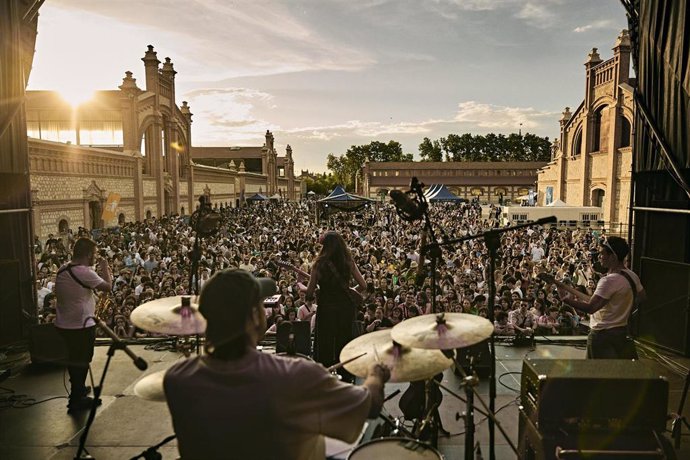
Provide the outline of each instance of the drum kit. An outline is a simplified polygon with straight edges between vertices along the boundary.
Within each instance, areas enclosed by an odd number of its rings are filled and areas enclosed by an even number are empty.
[[[461,313],[443,313],[425,315],[405,320],[392,328],[365,334],[354,339],[343,348],[340,355],[340,364],[331,367],[330,372],[341,366],[355,376],[366,377],[369,368],[376,362],[389,367],[391,374],[390,382],[423,382],[422,405],[418,412],[424,415],[423,420],[417,420],[412,431],[405,428],[399,421],[383,415],[384,420],[391,426],[396,427],[391,436],[366,442],[353,450],[348,458],[355,460],[371,458],[389,458],[393,452],[396,459],[434,459],[442,457],[435,448],[438,429],[427,429],[441,420],[432,416],[437,412],[439,401],[434,402],[430,396],[435,385],[466,403],[465,420],[466,458],[473,458],[474,446],[474,403],[475,395],[485,410],[476,410],[492,418],[501,431],[505,433],[474,389],[478,382],[476,375],[467,375],[456,359],[455,351],[479,343],[490,337],[493,332],[493,325],[483,317]],[[205,333],[206,322],[198,310],[197,298],[178,296],[148,302],[134,310],[131,317],[134,324],[141,329],[156,333],[174,335],[193,335]],[[165,370],[145,376],[134,387],[135,396],[152,401],[165,401],[163,386]],[[462,382],[466,395],[464,399],[433,378],[454,364],[463,377]],[[506,434],[507,442],[512,445]]]

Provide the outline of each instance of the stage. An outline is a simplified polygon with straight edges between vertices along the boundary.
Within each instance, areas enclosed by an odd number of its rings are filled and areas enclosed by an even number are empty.
[[[54,397],[60,397],[29,407],[0,409],[0,459],[73,459],[76,452],[80,434],[89,412],[84,412],[76,416],[66,415],[66,388],[68,378],[61,368],[48,365],[25,365],[29,356],[9,353],[0,364],[4,369],[10,361],[13,373],[0,386],[39,401]],[[134,395],[134,384],[145,375],[165,369],[181,358],[181,354],[171,351],[155,351],[142,345],[134,345],[133,349],[150,364],[146,372],[140,372],[123,352],[118,351],[111,362],[102,397],[103,403],[99,409],[86,445],[90,454],[100,460],[131,458],[173,434],[171,420],[165,403],[146,401]],[[497,344],[496,374],[498,379],[495,407],[500,410],[496,416],[514,443],[518,444],[518,401],[523,358],[527,357],[534,359],[584,359],[585,354],[582,339],[552,337],[539,339],[534,348]],[[451,433],[450,437],[439,436],[439,449],[446,459],[464,459],[464,428],[463,420],[456,421],[456,414],[463,414],[465,404],[444,392],[440,413],[445,428]],[[673,372],[669,368],[647,358],[642,359],[669,380],[670,387],[669,413],[676,412],[684,385],[684,378]],[[476,439],[480,444],[484,458],[489,459],[489,438],[487,422],[481,414],[475,413]],[[511,459],[515,457],[508,443],[496,428],[496,459]],[[98,346],[93,364],[94,378],[98,383],[106,358],[107,346]],[[459,389],[459,379],[451,368],[444,372],[443,385],[464,396],[463,390]],[[179,457],[174,440],[159,450],[165,460]],[[690,436],[684,436],[677,458],[690,458]],[[399,395],[386,403],[385,408],[393,416],[401,415],[398,406]],[[488,403],[489,386],[487,378],[480,378],[478,392]],[[405,390],[408,384],[387,384],[385,393],[390,394],[398,389]],[[674,357],[672,359],[686,367],[690,364],[690,359]],[[556,346],[551,340],[559,340],[561,344]],[[683,433],[687,435],[690,431],[683,427]],[[338,457],[346,458],[346,451]]]

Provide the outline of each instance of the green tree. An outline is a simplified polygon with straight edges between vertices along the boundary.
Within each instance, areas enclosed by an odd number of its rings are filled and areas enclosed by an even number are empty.
[[[422,161],[440,162],[443,161],[443,150],[438,140],[431,141],[428,137],[425,137],[423,141],[419,146],[420,157],[422,158]]]
[[[327,160],[327,168],[332,171],[337,180],[348,190],[354,190],[356,180],[361,180],[362,176],[362,168],[367,161],[384,162],[404,162],[413,161],[413,155],[403,153],[401,143],[392,140],[387,143],[376,141],[363,145],[352,145],[342,156],[337,156],[329,154]]]
[[[441,154],[445,156],[446,161],[549,161],[551,145],[548,137],[541,137],[527,133],[523,136],[515,133],[507,135],[490,133],[485,135],[473,135],[466,133],[461,135],[451,134],[436,141],[442,150]],[[420,153],[423,147],[427,150],[432,143],[426,139],[420,146]]]
[[[313,178],[306,178],[306,184],[307,192],[312,191],[318,195],[326,195],[335,188],[338,182],[333,174],[318,174]]]

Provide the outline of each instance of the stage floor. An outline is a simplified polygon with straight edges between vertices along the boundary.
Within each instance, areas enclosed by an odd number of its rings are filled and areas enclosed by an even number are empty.
[[[80,434],[88,413],[84,412],[77,416],[71,416],[66,413],[66,385],[68,378],[62,368],[44,365],[15,366],[13,373],[0,386],[39,401],[53,397],[61,397],[31,407],[0,410],[0,459],[73,459],[76,452]],[[165,403],[146,401],[134,396],[133,389],[137,381],[145,375],[165,369],[182,357],[176,352],[147,350],[143,345],[135,345],[134,349],[150,364],[146,372],[140,372],[123,352],[117,352],[111,363],[102,398],[103,404],[99,409],[88,438],[87,447],[90,454],[99,460],[127,459],[158,443],[173,433],[171,420]],[[539,359],[584,359],[584,348],[575,341],[565,345],[553,345],[543,338],[533,349],[497,344],[496,374],[498,379],[495,407],[501,409],[496,416],[516,446],[518,442],[518,402],[522,364],[524,357]],[[440,411],[444,427],[452,433],[450,437],[439,436],[439,449],[446,459],[464,459],[464,425],[462,420],[456,420],[456,414],[462,414],[465,409],[464,403],[445,393]],[[677,411],[685,379],[654,361],[644,359],[670,382],[669,413]],[[489,458],[489,442],[488,425],[483,416],[477,413],[475,417],[477,425],[475,438],[480,444],[484,458]],[[496,459],[511,459],[516,458],[508,443],[496,428]],[[108,347],[101,346],[96,349],[93,365],[94,379],[100,378]],[[459,379],[450,368],[444,374],[443,384],[464,396],[463,391],[459,389]],[[179,457],[174,440],[159,450],[165,460]],[[690,458],[690,436],[685,436],[677,453],[678,458]],[[477,390],[488,404],[489,387],[487,378],[481,378]],[[386,409],[393,416],[399,415],[398,396],[386,403]],[[397,389],[405,390],[408,384],[388,384],[385,392],[390,395]],[[673,357],[686,368],[690,363],[690,359]],[[688,414],[690,404],[686,404],[684,413]],[[685,426],[682,433],[689,434]]]

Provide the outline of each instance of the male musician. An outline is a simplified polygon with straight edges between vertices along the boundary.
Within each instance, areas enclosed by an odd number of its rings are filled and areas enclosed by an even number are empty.
[[[631,270],[625,268],[624,261],[629,252],[629,247],[626,241],[622,238],[612,236],[600,242],[599,262],[607,270],[607,274],[600,279],[593,295],[588,302],[577,299],[559,285],[559,293],[564,303],[591,315],[587,349],[587,357],[591,359],[627,359],[636,358],[635,354],[627,339],[627,329],[628,319],[635,303],[641,302],[647,296],[638,276]]]
[[[112,275],[106,259],[102,257],[98,263],[98,273],[91,268],[95,264],[96,243],[88,238],[79,238],[75,243],[72,260],[59,269],[56,280],[56,289],[57,301],[55,326],[65,342],[68,353],[68,370],[70,378],[71,389],[68,407],[68,413],[90,408],[94,399],[87,396],[89,390],[85,385],[89,364],[93,357],[95,338],[95,322],[92,317],[95,313],[95,301],[93,290],[108,292],[112,287]]]
[[[224,459],[302,459],[325,458],[324,435],[353,443],[360,433],[365,419],[377,415],[383,403],[383,386],[390,376],[389,369],[379,365],[373,365],[362,387],[346,384],[333,377],[319,364],[303,359],[276,356],[257,351],[256,346],[266,330],[266,316],[263,305],[264,298],[276,293],[276,282],[268,278],[256,278],[244,269],[228,269],[216,273],[205,285],[200,297],[199,310],[208,321],[206,333],[208,355],[191,358],[176,364],[167,371],[164,380],[164,389],[183,458]]]

